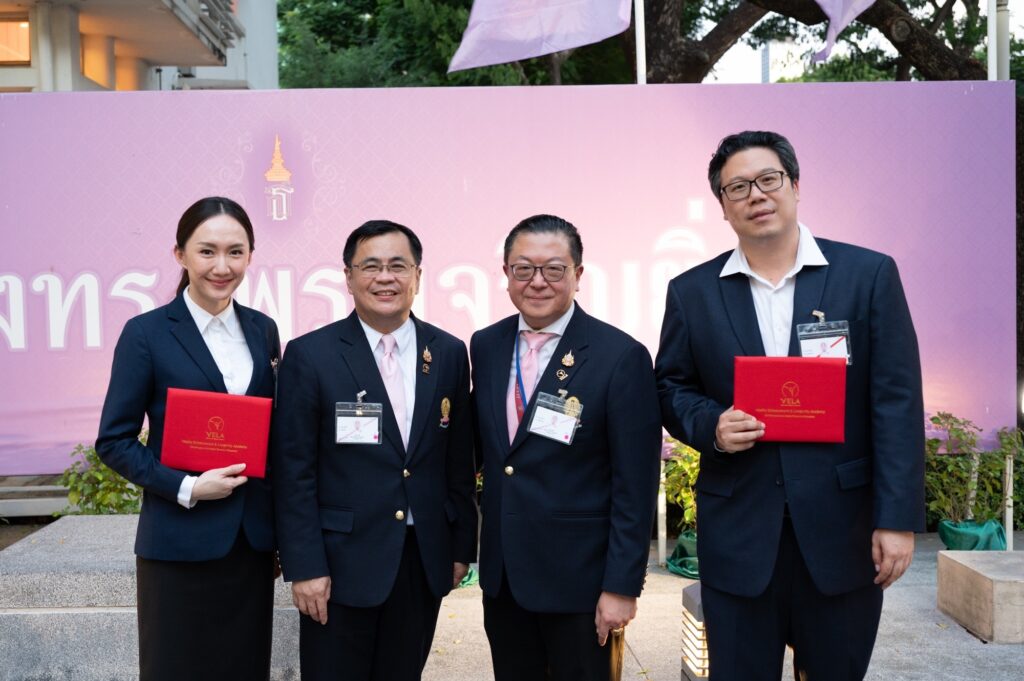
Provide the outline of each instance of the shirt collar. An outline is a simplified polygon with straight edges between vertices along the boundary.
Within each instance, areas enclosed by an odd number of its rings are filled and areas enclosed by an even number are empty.
[[[197,304],[189,295],[190,285],[182,293],[185,303],[201,334],[204,334],[212,321],[218,318],[224,325],[230,337],[238,338],[242,328],[235,312],[233,301],[218,315],[212,315]]]
[[[798,223],[799,238],[796,258],[793,267],[782,280],[783,282],[787,279],[796,275],[806,266],[820,266],[829,265],[810,231],[804,224]],[[740,274],[761,281],[765,280],[753,272],[740,246],[736,246],[720,272],[720,278]]]
[[[563,335],[575,309],[574,300],[567,311],[560,317],[549,325],[536,331],[550,333],[559,337]],[[527,324],[520,312],[518,327],[518,331],[533,331],[534,329]]]
[[[405,349],[415,344],[415,326],[410,315],[402,325],[391,333],[396,342],[396,349],[399,355],[403,353]],[[363,320],[357,316],[370,346],[371,351],[375,351],[380,341],[384,334],[372,328]]]

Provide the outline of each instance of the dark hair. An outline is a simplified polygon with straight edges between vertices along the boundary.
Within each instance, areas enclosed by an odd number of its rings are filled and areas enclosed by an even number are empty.
[[[525,219],[518,223],[508,234],[504,243],[504,258],[506,265],[515,240],[521,233],[554,233],[563,234],[569,242],[570,254],[574,265],[578,266],[582,264],[583,247],[581,238],[578,231],[574,225],[563,218],[546,214],[539,214]]]
[[[200,199],[191,205],[183,214],[179,220],[176,236],[176,246],[178,250],[183,251],[187,242],[199,226],[207,220],[218,215],[227,215],[238,221],[247,234],[250,251],[254,251],[254,233],[252,224],[247,214],[240,204],[228,198],[212,196]],[[189,284],[189,278],[188,271],[183,268],[177,290],[175,295],[180,295]]]
[[[750,148],[759,147],[769,149],[777,154],[784,169],[792,182],[799,181],[799,166],[794,148],[786,138],[778,133],[767,131],[746,131],[728,136],[722,139],[710,162],[708,170],[708,177],[711,188],[717,199],[721,202],[721,170],[732,155]]]
[[[350,234],[346,241],[343,252],[343,261],[346,267],[351,267],[353,258],[359,244],[366,240],[389,233],[400,232],[408,239],[416,267],[421,264],[423,251],[421,242],[411,229],[403,225],[387,220],[371,220],[364,223]]]

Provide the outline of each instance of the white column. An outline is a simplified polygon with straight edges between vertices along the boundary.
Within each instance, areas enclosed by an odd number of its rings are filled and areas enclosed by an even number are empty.
[[[81,35],[82,52],[82,71],[85,76],[105,88],[114,89],[116,85],[115,41],[113,37],[102,35]]]
[[[34,17],[31,24],[31,30],[35,37],[38,59],[39,81],[39,90],[46,92],[54,90],[54,59],[51,32],[51,23],[50,18],[51,2],[38,2],[34,9]]]

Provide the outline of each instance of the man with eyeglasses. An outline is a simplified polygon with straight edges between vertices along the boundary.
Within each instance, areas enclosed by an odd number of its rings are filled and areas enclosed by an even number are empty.
[[[508,234],[503,249],[509,296],[518,313],[476,333],[471,340],[474,409],[483,475],[483,522],[480,563],[485,623],[496,681],[541,681],[545,679],[603,681],[609,678],[612,660],[610,634],[621,651],[621,630],[633,618],[646,573],[661,441],[660,417],[651,357],[643,346],[623,332],[586,314],[573,300],[583,273],[581,239],[573,224],[549,214],[524,219]]]
[[[697,489],[698,551],[711,680],[719,681],[779,680],[785,646],[793,647],[796,679],[837,681],[862,679],[868,667],[881,613],[883,590],[900,578],[912,560],[915,532],[924,530],[922,389],[917,340],[895,262],[888,256],[851,245],[814,237],[797,219],[800,171],[792,145],[778,133],[748,131],[723,138],[707,170],[711,187],[738,239],[737,248],[678,276],[670,283],[656,368],[662,411],[668,432],[702,452]],[[822,334],[831,334],[824,348],[847,347],[844,443],[775,441],[762,421],[733,407],[735,356],[814,356],[822,352]]]
[[[343,249],[346,282],[356,310],[348,317],[290,341],[280,368],[272,444],[273,483],[281,564],[300,614],[300,659],[302,680],[334,681],[403,681],[419,679],[431,646],[441,598],[461,581],[476,556],[477,521],[467,352],[463,342],[410,314],[421,279],[422,244],[409,227],[376,219],[351,232]]]

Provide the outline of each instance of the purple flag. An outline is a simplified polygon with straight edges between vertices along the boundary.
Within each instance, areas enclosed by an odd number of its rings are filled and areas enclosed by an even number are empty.
[[[814,55],[813,62],[823,62],[829,55],[839,33],[855,19],[861,13],[874,4],[875,0],[815,0],[829,19],[829,23],[826,38],[825,48]]]
[[[600,41],[625,30],[629,27],[631,12],[631,0],[474,0],[469,22],[461,43],[449,66],[449,72],[531,58]]]

